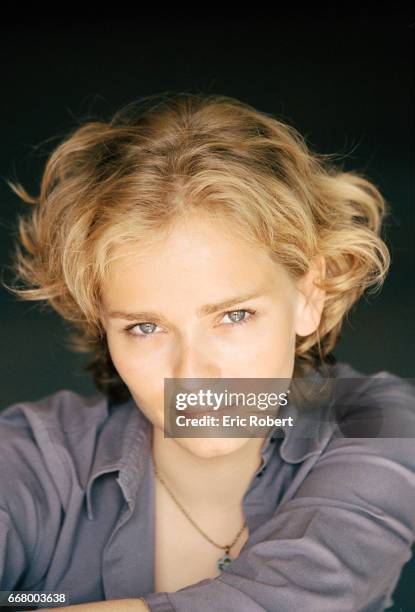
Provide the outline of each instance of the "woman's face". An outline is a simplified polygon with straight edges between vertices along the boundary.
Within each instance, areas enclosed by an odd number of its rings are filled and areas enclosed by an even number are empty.
[[[235,237],[221,224],[200,217],[177,225],[168,237],[146,249],[138,258],[121,251],[123,257],[112,262],[102,292],[103,322],[113,363],[138,405],[155,427],[164,428],[164,378],[292,378],[296,332],[301,325],[300,301],[296,285],[284,269],[275,263],[262,251]],[[205,457],[230,453],[247,442],[247,438],[176,438],[177,443],[197,455]]]

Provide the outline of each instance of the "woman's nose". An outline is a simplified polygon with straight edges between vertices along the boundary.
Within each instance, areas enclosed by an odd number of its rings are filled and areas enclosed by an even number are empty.
[[[176,346],[174,357],[174,361],[172,369],[172,374],[174,378],[221,378],[221,368],[212,350],[207,345],[203,345],[199,340],[199,343],[187,344],[181,343]]]

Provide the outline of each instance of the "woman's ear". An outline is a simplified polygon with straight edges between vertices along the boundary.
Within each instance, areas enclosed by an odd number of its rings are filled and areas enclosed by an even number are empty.
[[[300,336],[306,336],[316,331],[320,323],[325,301],[326,294],[323,290],[316,286],[315,281],[320,281],[325,278],[326,270],[326,263],[323,256],[318,256],[312,262],[309,270],[301,279],[297,281],[298,297],[295,327],[296,334]]]

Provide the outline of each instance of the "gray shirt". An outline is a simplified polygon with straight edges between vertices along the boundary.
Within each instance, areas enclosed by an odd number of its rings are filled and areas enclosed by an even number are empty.
[[[263,464],[253,476],[242,501],[250,536],[238,557],[220,575],[170,593],[154,591],[154,479],[151,446],[151,424],[132,399],[121,405],[113,405],[101,393],[89,398],[65,389],[36,401],[21,401],[0,411],[0,590],[50,591],[70,594],[70,604],[143,596],[151,610],[188,612],[237,611],[378,612],[392,605],[392,595],[404,564],[410,559],[415,535],[415,412],[413,396],[399,377],[384,371],[367,377],[344,363],[331,366],[333,377],[353,379],[360,405],[372,411],[386,408],[407,419],[407,436],[377,438],[340,435],[326,414],[333,402],[326,402],[317,421],[295,413],[296,407],[290,406],[296,428],[271,428],[262,448]]]

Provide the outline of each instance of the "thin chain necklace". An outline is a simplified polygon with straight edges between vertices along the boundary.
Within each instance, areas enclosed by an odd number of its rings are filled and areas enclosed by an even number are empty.
[[[200,529],[200,528],[193,520],[182,506],[159,473],[154,461],[153,459],[154,468],[154,472],[159,481],[165,488],[173,500],[187,518],[203,537],[216,547],[224,550],[225,554],[217,560],[217,567],[221,572],[226,566],[230,565],[233,559],[230,556],[230,550],[239,538],[246,526],[246,522],[245,521],[232,543],[226,546],[220,545],[215,542]]]

